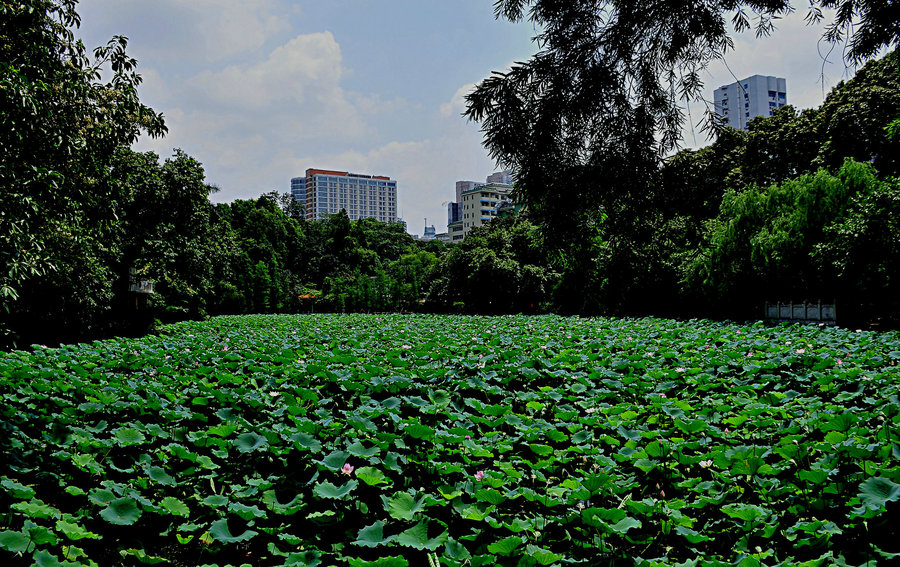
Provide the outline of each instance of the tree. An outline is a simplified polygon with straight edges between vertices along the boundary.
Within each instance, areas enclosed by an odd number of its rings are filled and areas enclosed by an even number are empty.
[[[467,98],[466,116],[481,123],[487,149],[498,162],[517,171],[516,198],[527,204],[535,220],[552,228],[549,236],[575,235],[602,220],[603,195],[647,191],[655,181],[652,175],[660,158],[677,146],[683,120],[679,101],[702,98],[701,73],[712,60],[722,58],[731,46],[727,18],[739,33],[754,25],[758,36],[771,32],[776,19],[794,9],[787,0],[718,0],[710,2],[646,0],[609,1],[605,0],[496,0],[495,15],[514,21],[530,20],[539,31],[535,39],[541,50],[529,61],[515,64],[508,73],[495,73],[481,82]],[[834,19],[824,30],[828,41],[849,41],[848,58],[859,62],[875,54],[883,46],[896,44],[900,35],[900,8],[883,0],[811,0],[807,18],[814,22],[822,20],[822,8],[836,8]]]
[[[137,88],[140,82],[135,60],[126,55],[126,38],[117,36],[89,57],[82,42],[75,41],[72,29],[80,24],[74,0],[0,0],[0,105],[4,126],[0,131],[0,310],[22,332],[29,326],[37,333],[45,333],[49,320],[76,332],[89,328],[109,309],[115,275],[108,268],[119,196],[108,175],[116,150],[128,146],[142,129],[155,136],[165,132],[162,116],[138,101]],[[101,81],[101,69],[110,69],[109,80]]]
[[[487,225],[476,229],[442,258],[432,274],[427,301],[442,310],[451,310],[455,304],[462,303],[468,311],[479,313],[535,312],[552,302],[551,292],[559,277],[545,251],[541,235],[537,227],[527,220],[497,218]]]
[[[155,303],[158,309],[167,309],[174,315],[195,317],[206,312],[207,299],[213,286],[213,268],[209,246],[211,206],[208,197],[213,188],[206,183],[202,165],[177,148],[173,156],[160,165],[158,156],[152,152],[140,153],[124,150],[120,152],[111,173],[120,185],[123,196],[118,227],[121,255],[115,265],[119,278],[119,293],[125,297],[129,272],[132,268],[140,277],[156,281]]]
[[[897,273],[885,269],[880,283],[874,275],[879,268],[860,270],[856,253],[861,253],[876,266],[898,268],[890,255],[898,249],[890,216],[896,209],[896,190],[886,192],[870,164],[857,162],[848,158],[840,169],[833,174],[824,169],[766,187],[751,185],[740,190],[730,190],[723,200],[719,214],[711,224],[706,245],[688,268],[687,279],[690,289],[705,289],[705,294],[725,315],[746,315],[757,313],[764,300],[837,299],[846,305],[860,301],[851,290],[873,292],[878,285],[884,290]],[[890,254],[880,261],[864,252],[867,245],[872,246],[872,252]],[[872,219],[864,222],[861,216],[866,211]]]

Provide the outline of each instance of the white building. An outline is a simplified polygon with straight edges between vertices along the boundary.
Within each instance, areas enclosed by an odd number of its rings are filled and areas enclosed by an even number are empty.
[[[305,176],[291,179],[291,195],[306,205],[306,217],[309,220],[321,219],[345,209],[351,221],[370,217],[383,222],[397,222],[397,182],[385,176],[370,175],[328,170],[308,169]]]
[[[456,234],[460,236],[460,240],[464,238],[475,228],[488,223],[496,217],[498,207],[503,201],[508,200],[513,185],[497,183],[490,183],[483,185],[479,185],[463,192],[460,212],[462,217],[459,223],[455,226],[448,227],[452,240],[456,240]],[[461,224],[461,231],[453,230]]]
[[[771,76],[754,75],[738,82],[722,86],[714,91],[714,107],[717,114],[724,117],[725,126],[746,130],[749,120],[758,116],[768,117],[773,115],[775,110],[787,104],[785,79]]]

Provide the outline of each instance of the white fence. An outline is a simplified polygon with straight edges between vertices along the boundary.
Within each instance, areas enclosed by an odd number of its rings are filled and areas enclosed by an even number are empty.
[[[836,312],[834,303],[823,303],[820,301],[816,303],[795,303],[791,302],[787,303],[777,302],[773,303],[765,302],[765,317],[769,319],[793,321],[814,321],[823,322],[827,324],[834,324],[836,320]]]

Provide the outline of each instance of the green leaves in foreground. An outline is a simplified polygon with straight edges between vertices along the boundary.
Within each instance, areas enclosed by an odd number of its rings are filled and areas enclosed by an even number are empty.
[[[142,514],[141,510],[134,499],[126,497],[118,498],[109,503],[108,507],[100,511],[100,516],[110,523],[118,525],[131,525],[138,521]]]
[[[895,552],[878,542],[893,542],[896,506],[900,506],[898,364],[888,353],[900,350],[900,336],[797,327],[736,326],[705,322],[509,317],[502,318],[355,316],[240,317],[185,323],[145,339],[0,354],[0,401],[18,462],[0,475],[0,565],[14,554],[44,564],[125,562],[178,564],[202,548],[199,563],[363,567],[595,564],[600,552],[609,564],[653,563],[728,565],[778,557],[783,567],[832,562],[839,554],[851,566]]]
[[[224,543],[232,543],[246,541],[256,536],[258,532],[247,529],[237,536],[232,535],[226,519],[221,519],[212,523],[209,530],[209,535],[215,540]]]
[[[900,484],[895,483],[889,479],[881,477],[873,477],[863,482],[860,487],[859,497],[864,506],[872,510],[877,510],[885,506],[887,502],[892,502],[900,500]]]
[[[354,480],[351,480],[340,486],[337,486],[327,481],[319,483],[316,485],[313,491],[318,497],[329,499],[344,499],[358,486],[358,482]]]

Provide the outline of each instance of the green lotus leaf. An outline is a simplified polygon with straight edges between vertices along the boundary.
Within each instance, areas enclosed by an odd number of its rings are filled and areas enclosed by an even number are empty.
[[[285,567],[316,567],[321,564],[321,552],[314,550],[306,550],[308,551],[294,552],[288,554],[284,564]]]
[[[433,439],[435,435],[435,430],[430,427],[416,423],[408,424],[403,430],[403,432],[413,438],[417,439],[426,440]]]
[[[510,555],[516,548],[524,542],[523,538],[516,536],[510,536],[489,544],[487,548],[490,553],[506,556]]]
[[[224,438],[229,436],[237,430],[237,426],[230,424],[219,424],[221,425],[213,426],[206,430],[206,434],[209,435],[216,436]]]
[[[358,486],[358,482],[354,480],[351,480],[340,486],[337,486],[327,481],[316,484],[313,490],[314,493],[321,498],[332,499],[343,499]]]
[[[675,527],[675,532],[680,535],[684,537],[690,544],[695,544],[710,540],[710,538],[685,526],[680,525]]]
[[[220,519],[212,523],[209,530],[209,534],[213,540],[225,543],[234,543],[248,540],[256,536],[258,532],[249,529],[236,536],[232,535],[228,526],[228,523],[226,519]]]
[[[16,482],[8,479],[0,480],[0,486],[6,489],[7,494],[18,499],[31,499],[35,494],[34,489]]]
[[[385,501],[385,508],[391,517],[398,520],[412,520],[415,515],[422,510],[424,506],[425,497],[423,496],[417,500],[413,496],[406,492],[398,492]]]
[[[310,452],[317,453],[322,450],[322,445],[320,441],[313,436],[309,434],[301,432],[298,432],[291,435],[290,440],[295,443],[296,446],[309,450]]]
[[[45,550],[40,550],[33,554],[34,565],[38,567],[59,567],[61,564],[56,556]]]
[[[486,489],[479,490],[474,493],[474,497],[479,501],[486,502],[495,506],[500,504],[506,500],[506,497],[496,490],[488,488]]]
[[[176,480],[165,471],[162,467],[153,466],[147,468],[147,473],[150,479],[164,486],[173,486],[177,485]]]
[[[12,553],[22,553],[27,550],[31,543],[31,537],[27,534],[17,531],[3,530],[5,531],[0,531],[0,549],[5,549]]]
[[[100,515],[107,521],[116,525],[131,525],[137,522],[142,514],[142,510],[138,507],[137,502],[132,498],[124,497],[112,500],[105,509],[101,510]]]
[[[355,470],[355,476],[367,484],[371,486],[382,484],[388,484],[388,481],[383,472],[379,469],[372,467],[361,467]]]
[[[551,455],[553,453],[553,449],[551,446],[543,444],[528,444],[530,450],[539,456],[544,457]]]
[[[114,437],[120,445],[125,446],[135,445],[144,443],[146,439],[145,435],[141,432],[134,428],[126,427],[123,427],[113,430]]]
[[[38,499],[34,498],[27,502],[18,502],[11,505],[10,509],[21,513],[31,518],[37,519],[52,518],[60,518],[60,511],[54,507],[49,505]]]
[[[162,557],[154,556],[147,554],[145,550],[141,549],[125,549],[120,551],[120,554],[123,558],[132,557],[142,564],[155,564],[168,563],[168,560]]]
[[[707,422],[701,419],[697,419],[689,421],[685,421],[678,419],[676,422],[676,426],[685,433],[690,434],[695,434],[707,430],[709,426]]]
[[[201,500],[204,505],[214,508],[225,506],[229,502],[228,498],[222,495],[213,494]]]
[[[380,449],[377,447],[366,448],[361,442],[357,441],[348,447],[347,450],[351,455],[363,458],[368,458],[373,456],[379,453]]]
[[[100,535],[89,531],[79,524],[62,520],[58,520],[56,523],[56,529],[69,539],[75,541],[82,539],[101,539]]]
[[[89,494],[88,499],[99,506],[107,506],[111,502],[116,499],[117,496],[111,491],[106,489],[93,489]]]
[[[451,538],[449,538],[445,545],[443,556],[455,561],[462,562],[468,561],[472,559],[470,552],[466,548],[466,547],[456,540]]]
[[[356,558],[349,559],[350,567],[409,567],[409,562],[405,558],[396,556],[389,556],[371,560],[367,560]]]
[[[841,432],[847,431],[857,420],[857,418],[848,412],[842,412],[827,419],[819,428],[821,431],[826,432],[832,431]]]
[[[900,484],[895,483],[888,478],[880,477],[872,477],[863,482],[860,486],[859,498],[865,506],[872,510],[877,510],[885,506],[887,502],[899,501],[900,497]]]
[[[828,471],[817,469],[805,470],[799,471],[798,476],[801,479],[817,484],[821,484],[827,480],[829,476]]]
[[[173,515],[185,517],[189,517],[189,508],[180,500],[171,496],[167,496],[160,501],[160,506]]]
[[[525,554],[540,565],[551,565],[559,561],[565,557],[563,556],[549,551],[530,544],[526,547]]]
[[[243,519],[248,521],[255,518],[266,518],[266,512],[256,506],[249,506],[239,503],[232,503],[228,505],[228,510],[234,513]]]
[[[436,537],[430,539],[427,537],[428,527],[427,522],[423,521],[402,532],[396,536],[395,540],[397,544],[405,547],[412,547],[413,549],[434,551],[448,540],[448,531],[444,531]]]
[[[337,450],[326,456],[321,462],[323,464],[331,470],[339,470],[346,464],[350,454],[345,451]]]
[[[355,545],[366,547],[375,547],[388,544],[395,538],[392,536],[385,538],[383,532],[384,523],[380,521],[376,521],[371,525],[360,529],[358,533],[357,538],[354,542]]]
[[[592,439],[594,434],[588,430],[584,429],[579,431],[571,437],[571,441],[575,444],[582,444]]]
[[[250,453],[264,448],[268,446],[268,440],[263,436],[253,432],[248,432],[240,435],[234,440],[234,445],[241,453]]]
[[[744,504],[729,504],[721,508],[724,513],[733,518],[748,522],[752,522],[764,518],[768,516],[770,512],[763,508],[754,505]]]

